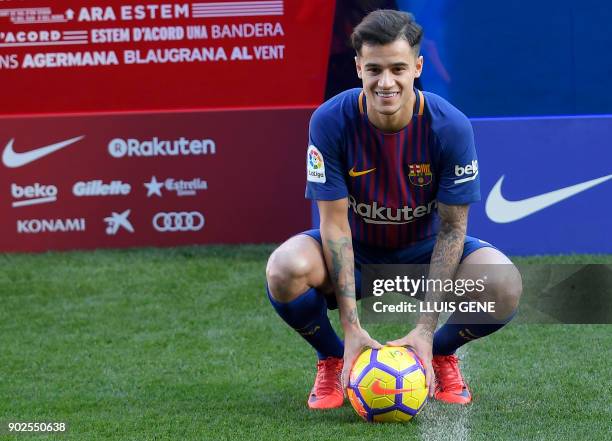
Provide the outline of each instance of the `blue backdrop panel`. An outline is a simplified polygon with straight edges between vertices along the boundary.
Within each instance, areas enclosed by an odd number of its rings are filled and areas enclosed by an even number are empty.
[[[480,167],[483,202],[473,205],[470,216],[470,233],[493,243],[510,254],[575,253],[612,253],[612,178],[612,117],[608,116],[583,117],[482,119],[472,120],[475,132]],[[583,190],[521,219],[506,223],[499,223],[491,221],[501,213],[486,213],[485,203],[492,189],[503,175],[501,194],[506,201],[521,201],[599,178],[608,178],[588,189]],[[536,202],[534,207],[543,206],[550,195]],[[520,205],[514,209],[520,211],[525,207]]]

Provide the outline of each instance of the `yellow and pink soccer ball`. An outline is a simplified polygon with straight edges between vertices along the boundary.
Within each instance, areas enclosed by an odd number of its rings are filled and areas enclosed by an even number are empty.
[[[361,353],[354,363],[351,370],[347,392],[348,397],[355,411],[365,420],[369,422],[405,422],[410,420],[420,412],[426,403],[427,392],[424,367],[414,351],[410,348],[385,346],[381,349],[368,349]]]

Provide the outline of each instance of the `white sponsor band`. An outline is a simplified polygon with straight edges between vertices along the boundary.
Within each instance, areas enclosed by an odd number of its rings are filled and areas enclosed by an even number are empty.
[[[74,218],[72,219],[37,219],[17,220],[17,233],[24,234],[29,234],[65,232],[83,232],[86,228],[86,223],[84,218]]]
[[[73,194],[78,197],[97,196],[124,196],[129,194],[131,190],[130,184],[124,183],[118,179],[106,184],[101,180],[92,180],[90,181],[80,181],[74,184],[73,189]]]
[[[142,141],[137,139],[131,138],[126,139],[116,138],[110,141],[108,145],[109,154],[115,158],[132,157],[176,156],[207,155],[216,153],[216,145],[213,139],[205,139],[201,140],[197,139],[190,140],[183,137],[176,140],[164,140],[154,137],[150,140]]]

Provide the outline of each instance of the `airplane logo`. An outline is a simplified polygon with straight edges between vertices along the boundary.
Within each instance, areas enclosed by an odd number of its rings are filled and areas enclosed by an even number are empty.
[[[103,219],[107,223],[106,234],[109,235],[116,235],[120,227],[126,230],[131,233],[134,233],[134,229],[128,218],[131,211],[132,210],[128,209],[121,213],[112,212],[110,216]]]

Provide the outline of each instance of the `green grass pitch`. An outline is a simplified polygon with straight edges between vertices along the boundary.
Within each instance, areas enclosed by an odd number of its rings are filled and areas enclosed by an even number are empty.
[[[474,392],[474,404],[460,408],[431,401],[414,421],[405,425],[374,425],[361,422],[347,402],[342,409],[320,412],[307,411],[306,399],[314,377],[315,354],[274,313],[264,294],[264,266],[272,246],[245,246],[55,253],[32,255],[0,255],[0,423],[11,421],[67,421],[68,433],[60,435],[0,435],[0,439],[123,440],[427,440],[610,440],[612,364],[612,327],[608,325],[511,325],[493,336],[467,345],[462,352],[464,371]],[[400,336],[408,330],[396,325],[368,326],[371,335],[382,341]],[[575,256],[567,258],[531,258],[535,262],[612,262],[612,256]]]

